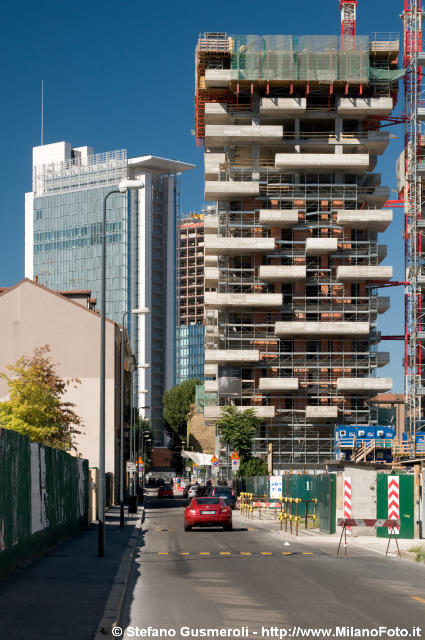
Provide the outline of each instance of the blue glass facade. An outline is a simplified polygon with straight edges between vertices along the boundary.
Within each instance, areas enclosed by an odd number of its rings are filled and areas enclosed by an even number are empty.
[[[196,325],[190,325],[177,327],[176,352],[177,365],[176,370],[176,383],[179,384],[185,380],[197,378],[204,381],[204,326],[200,324]]]

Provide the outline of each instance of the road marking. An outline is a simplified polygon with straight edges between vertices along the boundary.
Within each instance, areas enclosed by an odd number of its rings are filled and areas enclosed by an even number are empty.
[[[240,552],[240,555],[246,556],[250,556],[253,554],[250,552]]]
[[[313,555],[313,552],[302,552],[302,555]]]
[[[184,555],[185,556],[189,555],[189,552],[180,552],[180,555]]]
[[[210,555],[210,552],[199,552],[199,555]]]
[[[249,528],[246,530],[251,531],[255,531],[255,528]]]
[[[173,528],[167,530],[170,531],[174,532],[176,530]]]
[[[158,555],[168,555],[168,552],[158,552]]]
[[[411,599],[418,601],[424,604],[425,604],[425,599],[417,596],[410,596]]]
[[[292,552],[281,552],[282,555],[292,555]]]
[[[220,552],[220,555],[227,555],[225,556],[231,555],[231,552]]]
[[[272,552],[261,552],[261,555],[272,555]]]

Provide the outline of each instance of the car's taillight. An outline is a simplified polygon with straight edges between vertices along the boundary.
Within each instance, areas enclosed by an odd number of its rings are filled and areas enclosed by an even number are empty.
[[[198,512],[194,509],[189,509],[189,513],[196,515],[197,513]]]

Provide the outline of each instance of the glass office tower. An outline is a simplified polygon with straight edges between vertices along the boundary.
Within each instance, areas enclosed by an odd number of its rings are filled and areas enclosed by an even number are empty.
[[[118,188],[118,183],[126,177],[144,181],[144,189],[110,196],[107,201],[106,239],[107,243],[106,298],[106,316],[121,325],[124,311],[145,306],[151,310],[148,316],[127,316],[130,339],[138,364],[150,364],[150,369],[139,369],[134,383],[134,397],[142,415],[151,420],[157,446],[164,444],[162,409],[162,393],[175,383],[175,319],[176,311],[175,270],[175,229],[179,197],[178,174],[193,167],[182,162],[151,156],[128,158],[125,149],[96,155],[90,147],[72,148],[71,143],[62,142],[33,148],[33,192],[26,194],[25,275],[54,290],[91,290],[100,310],[101,298],[101,264],[103,203],[106,194]]]

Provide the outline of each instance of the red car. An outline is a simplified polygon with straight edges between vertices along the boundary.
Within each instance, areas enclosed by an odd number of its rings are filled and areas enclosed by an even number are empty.
[[[173,498],[173,489],[168,485],[164,485],[159,487],[158,492],[158,498],[166,497],[170,497]]]
[[[195,497],[184,511],[184,527],[185,531],[190,531],[195,526],[221,526],[225,530],[232,530],[232,513],[231,509],[221,497]]]

